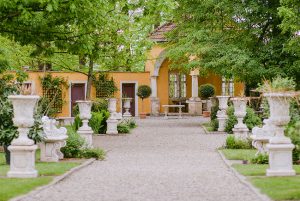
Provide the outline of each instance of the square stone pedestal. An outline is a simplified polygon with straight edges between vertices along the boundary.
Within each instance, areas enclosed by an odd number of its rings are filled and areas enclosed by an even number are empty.
[[[91,130],[81,130],[79,129],[77,133],[82,137],[83,137],[85,141],[86,147],[91,148],[93,147],[93,140],[92,135],[93,137],[93,131]]]
[[[154,116],[159,116],[160,107],[160,103],[158,98],[154,97],[151,97],[151,115]]]
[[[10,169],[8,173],[7,174],[8,177],[15,178],[34,178],[38,176],[38,172],[35,168],[35,153],[37,149],[37,145],[21,146],[12,145],[8,147],[11,155]]]
[[[297,174],[293,168],[292,155],[292,150],[293,150],[295,146],[291,143],[287,144],[273,144],[271,143],[266,145],[266,146],[269,151],[269,169],[267,169],[266,174],[268,176],[293,176]]]
[[[188,102],[188,106],[189,114],[192,115],[197,116],[202,115],[202,101],[199,99],[200,100],[196,99],[190,99]]]
[[[249,132],[249,129],[247,127],[243,128],[244,127],[241,127],[237,128],[233,128],[232,130],[234,134],[235,137],[242,139],[246,139],[250,136],[248,136]]]
[[[118,120],[114,119],[107,119],[107,129],[106,134],[118,134],[117,126],[118,124]]]

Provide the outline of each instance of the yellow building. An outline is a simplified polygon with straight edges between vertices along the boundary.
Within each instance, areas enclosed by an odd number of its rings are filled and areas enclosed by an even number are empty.
[[[144,112],[150,114],[157,115],[162,112],[162,105],[181,104],[186,105],[185,112],[190,112],[190,114],[202,114],[202,104],[198,97],[198,86],[209,83],[215,86],[216,90],[216,95],[223,95],[225,92],[232,96],[238,95],[244,91],[244,84],[226,80],[219,76],[211,73],[206,77],[199,76],[198,70],[191,71],[191,74],[183,74],[177,71],[173,71],[169,68],[171,61],[165,57],[165,50],[162,46],[162,43],[167,42],[164,33],[174,28],[173,24],[169,23],[157,28],[150,37],[156,43],[149,52],[145,68],[145,72],[109,72],[108,76],[113,78],[118,89],[114,96],[119,99],[118,106],[118,112],[123,111],[122,106],[122,94],[126,94],[126,97],[133,98],[131,109],[132,116],[138,116],[142,109],[142,101],[136,96],[138,86],[143,85],[147,85],[151,86],[152,92],[151,98],[144,100]],[[43,96],[43,91],[40,78],[49,73],[54,77],[61,77],[68,81],[68,87],[63,90],[63,104],[60,113],[57,114],[58,117],[72,117],[72,108],[76,100],[85,99],[86,97],[87,76],[83,74],[74,72],[58,72],[50,71],[46,72],[36,71],[28,71],[29,77],[26,84],[32,86],[32,93]],[[96,90],[93,85],[91,93],[91,100],[96,99]]]

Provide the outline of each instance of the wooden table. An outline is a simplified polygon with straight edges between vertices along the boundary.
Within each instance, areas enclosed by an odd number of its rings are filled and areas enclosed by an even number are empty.
[[[182,105],[162,105],[162,106],[164,109],[165,116],[163,117],[166,119],[168,119],[168,116],[169,108],[177,108],[179,109],[179,113],[175,113],[178,114],[178,118],[182,118],[182,108],[186,106]]]

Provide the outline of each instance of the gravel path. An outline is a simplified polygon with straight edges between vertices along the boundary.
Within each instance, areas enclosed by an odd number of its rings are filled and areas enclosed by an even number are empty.
[[[252,201],[261,200],[250,189],[239,181],[224,163],[215,149],[224,143],[225,135],[206,135],[199,125],[204,118],[186,117],[180,120],[174,119],[165,120],[161,118],[156,118],[139,121],[139,127],[135,129],[131,135],[119,136],[99,136],[94,139],[96,146],[103,147],[108,152],[106,161],[96,161],[91,165],[77,172],[56,185],[46,189],[31,197],[28,197],[22,200],[57,201],[87,201],[91,200],[96,201],[224,201]]]

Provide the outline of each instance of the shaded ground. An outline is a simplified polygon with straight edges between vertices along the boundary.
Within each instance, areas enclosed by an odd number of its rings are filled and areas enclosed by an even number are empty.
[[[165,120],[161,118],[146,119],[138,122],[139,127],[133,130],[132,135],[116,136],[99,136],[94,138],[95,145],[103,148],[108,151],[107,157],[106,161],[98,161],[87,167],[82,169],[58,184],[43,191],[33,197],[28,197],[23,200],[57,200],[72,201],[76,200],[84,201],[88,200],[115,201],[207,201],[205,200],[217,201],[225,200],[232,201],[255,201],[259,199],[250,189],[239,181],[224,163],[215,149],[224,143],[225,139],[224,135],[212,135],[205,134],[199,124],[204,118],[196,118],[186,117],[182,119]]]

